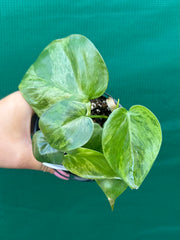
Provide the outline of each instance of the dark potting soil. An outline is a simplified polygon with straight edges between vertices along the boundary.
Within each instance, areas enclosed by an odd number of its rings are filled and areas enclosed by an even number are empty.
[[[96,99],[91,100],[91,115],[102,115],[109,116],[111,113],[111,111],[108,106],[106,101],[107,99],[106,97],[102,96]],[[94,118],[93,121],[97,123],[98,123],[102,128],[104,124],[107,119],[103,118]]]

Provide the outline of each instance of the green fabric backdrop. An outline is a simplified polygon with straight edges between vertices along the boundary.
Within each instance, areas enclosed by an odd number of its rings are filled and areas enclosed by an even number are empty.
[[[73,181],[69,182],[61,180],[49,174],[28,170],[20,170],[0,169],[0,240],[63,239],[91,240],[95,239],[162,240],[179,239],[180,210],[179,151],[180,133],[180,107],[179,100],[180,94],[179,77],[179,25],[178,21],[179,11],[179,0],[113,0],[109,1],[101,0],[78,0],[74,1],[64,0],[0,0],[0,99],[16,90],[21,79],[28,68],[35,60],[45,46],[55,39],[65,37],[73,33],[80,33],[92,40],[102,55],[108,67],[110,78],[108,92],[116,98],[120,98],[122,105],[128,108],[132,105],[137,104],[144,105],[152,110],[159,119],[162,126],[163,136],[163,144],[159,155],[151,171],[139,190],[128,190],[117,200],[114,212],[112,212],[104,195],[95,183],[82,183]]]

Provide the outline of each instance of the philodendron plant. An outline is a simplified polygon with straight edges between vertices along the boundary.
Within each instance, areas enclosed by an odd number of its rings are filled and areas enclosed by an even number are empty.
[[[160,149],[162,138],[161,128],[157,119],[152,112],[145,107],[140,105],[134,105],[128,110],[118,104],[115,109],[109,116],[91,116],[91,100],[99,97],[103,95],[108,85],[108,71],[104,61],[100,54],[90,40],[83,36],[75,34],[62,39],[55,40],[44,49],[35,62],[28,70],[20,83],[19,88],[26,101],[30,104],[40,119],[39,124],[40,130],[35,133],[33,137],[33,152],[38,161],[56,164],[62,164],[71,172],[81,177],[95,180],[107,197],[113,210],[116,198],[125,191],[128,186],[132,189],[138,189],[150,170],[157,156]],[[92,121],[95,117],[107,118],[103,127]]]

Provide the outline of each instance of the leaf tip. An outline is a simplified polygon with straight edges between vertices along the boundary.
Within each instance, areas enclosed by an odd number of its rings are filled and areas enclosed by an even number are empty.
[[[129,185],[130,189],[134,190],[135,189],[136,190],[140,187],[138,186],[134,184],[135,185]]]
[[[111,198],[108,198],[109,203],[110,203],[111,209],[113,212],[114,208],[115,200]]]

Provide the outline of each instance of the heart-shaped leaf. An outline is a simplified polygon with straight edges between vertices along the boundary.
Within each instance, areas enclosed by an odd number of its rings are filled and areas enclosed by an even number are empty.
[[[63,165],[72,173],[84,178],[93,179],[106,179],[104,178],[113,179],[120,179],[116,174],[111,168],[107,162],[103,154],[99,152],[89,149],[82,148],[78,148],[64,156]]]
[[[99,52],[89,39],[81,35],[76,34],[62,39],[58,39],[49,44],[42,52],[34,64],[29,68],[19,86],[21,92],[26,100],[32,107],[39,117],[51,106],[59,101],[67,98],[83,102],[87,102],[102,95],[106,90],[108,82],[108,73],[107,68]]]
[[[94,130],[92,135],[88,142],[82,147],[85,148],[86,148],[94,150],[102,153],[102,133],[103,129],[102,128],[99,124],[95,123],[94,124]]]
[[[162,139],[162,135],[160,125],[157,119],[150,110],[142,106],[137,105],[130,108],[129,112],[125,108],[121,108],[114,110],[104,125],[102,140],[103,151],[106,158],[113,170],[132,188],[138,188],[148,173],[158,154],[160,147]]]
[[[108,199],[109,202],[112,210],[114,209],[114,206],[116,198],[122,194],[126,189],[128,186],[123,180],[117,179],[96,179],[96,181],[99,186],[103,191]]]
[[[86,116],[89,111],[90,106],[86,104],[74,101],[64,100],[57,103],[47,110],[40,118],[39,125],[41,130],[51,146],[56,149],[67,152],[83,145],[89,140],[93,132],[93,123],[92,119]]]
[[[61,164],[63,160],[64,154],[64,153],[56,149],[52,148],[46,140],[42,132],[39,129],[33,136],[33,142],[32,140],[33,146],[33,153],[36,159],[41,162],[45,162],[55,164]]]

